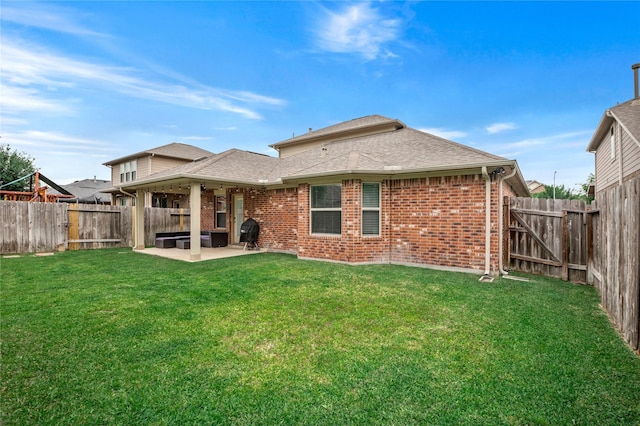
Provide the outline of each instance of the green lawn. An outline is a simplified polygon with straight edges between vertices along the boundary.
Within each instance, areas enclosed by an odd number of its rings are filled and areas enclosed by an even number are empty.
[[[599,306],[599,296],[593,288],[534,276],[528,283],[499,279],[491,283],[480,283],[477,276],[390,265],[354,266],[299,260],[292,256],[269,253],[192,264],[153,257],[121,249],[61,253],[48,257],[29,256],[0,260],[1,424],[100,424],[153,425],[222,424],[247,425],[298,424],[352,425],[369,424],[551,424],[640,424],[640,360],[626,347]]]

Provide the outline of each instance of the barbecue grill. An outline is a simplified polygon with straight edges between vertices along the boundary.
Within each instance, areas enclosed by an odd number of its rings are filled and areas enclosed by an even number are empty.
[[[244,242],[245,244],[243,249],[245,250],[253,248],[257,250],[259,249],[258,245],[259,227],[258,223],[252,218],[250,218],[243,222],[240,229],[240,243]]]

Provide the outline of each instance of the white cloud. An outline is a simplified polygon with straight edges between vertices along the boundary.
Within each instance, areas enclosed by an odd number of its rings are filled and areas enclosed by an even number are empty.
[[[45,106],[55,110],[56,100],[50,96],[53,89],[72,89],[79,86],[95,87],[98,91],[108,87],[125,95],[192,108],[218,110],[235,113],[251,119],[261,119],[261,115],[250,106],[268,105],[277,106],[285,104],[283,100],[246,91],[237,91],[221,89],[199,84],[189,86],[165,81],[154,81],[158,76],[145,77],[142,71],[127,67],[121,67],[88,62],[76,59],[53,52],[43,47],[14,42],[6,36],[3,41],[2,51],[3,55],[2,78],[5,90],[13,91],[17,95],[13,102],[14,106],[23,109],[32,106],[34,110],[42,110]],[[18,112],[8,108],[5,112]]]
[[[343,53],[357,53],[369,60],[375,59],[380,56],[396,58],[398,56],[383,46],[399,38],[401,20],[397,19],[388,19],[383,16],[378,9],[373,9],[369,3],[358,3],[346,7],[336,13],[325,9],[321,20],[316,31],[317,45],[322,49],[330,52]]]
[[[489,134],[493,134],[500,133],[504,131],[509,130],[515,129],[518,127],[513,123],[508,122],[506,123],[496,123],[489,125],[491,126],[486,127],[486,129]]]
[[[450,139],[461,138],[467,136],[465,132],[453,130],[448,130],[440,128],[422,128],[418,130],[438,136],[446,139]]]
[[[16,24],[80,36],[99,37],[109,37],[109,36],[79,24],[75,12],[71,9],[63,8],[40,2],[36,3],[24,2],[18,7],[14,7],[9,4],[3,4],[2,11],[2,20],[6,22],[11,22]]]
[[[509,144],[501,145],[502,149],[508,148],[509,149],[517,149],[541,146],[552,144],[555,146],[572,146],[581,144],[586,148],[591,131],[575,131],[571,132],[568,132],[536,138],[531,138],[525,139]]]
[[[80,152],[84,155],[88,152],[95,154],[99,152],[108,152],[113,150],[111,142],[94,139],[83,138],[56,132],[46,132],[35,130],[27,130],[25,131],[12,133],[10,132],[3,135],[3,139],[7,143],[12,146],[34,149],[55,149],[57,153],[61,153],[67,150],[72,150],[76,153]]]
[[[54,113],[70,113],[69,105],[73,101],[68,101],[64,103],[39,96],[37,89],[16,87],[1,84],[2,97],[0,104],[4,113],[9,112],[38,111]],[[8,121],[6,117],[2,117],[6,125]],[[19,122],[14,120],[9,122],[17,123]]]

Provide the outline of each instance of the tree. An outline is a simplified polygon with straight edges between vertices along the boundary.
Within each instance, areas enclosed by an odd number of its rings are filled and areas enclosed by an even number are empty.
[[[590,173],[587,178],[585,182],[579,184],[580,186],[579,194],[579,198],[584,199],[587,203],[591,203],[595,197],[589,196],[589,188],[595,181],[595,177],[594,173]]]
[[[544,198],[553,199],[555,193],[555,199],[574,199],[578,197],[572,190],[567,188],[563,185],[556,185],[554,190],[554,185],[545,185],[545,192],[533,194],[533,198]]]
[[[22,191],[29,190],[29,180],[27,179],[6,186],[2,186],[12,182],[22,177],[28,176],[36,171],[33,158],[24,152],[20,153],[15,150],[12,151],[10,146],[2,144],[0,147],[0,184],[3,190]]]
[[[595,178],[594,174],[590,173],[585,182],[578,184],[581,189],[575,190],[567,188],[563,185],[555,185],[555,199],[578,199],[583,200],[589,203],[593,201],[593,197],[589,197],[588,192],[589,186],[594,182]],[[554,199],[554,185],[545,185],[545,191],[543,192],[531,195],[534,198]]]

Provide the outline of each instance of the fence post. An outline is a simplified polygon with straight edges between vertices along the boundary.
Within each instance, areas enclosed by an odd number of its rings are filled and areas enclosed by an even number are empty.
[[[569,281],[569,247],[570,241],[569,241],[568,218],[568,214],[567,210],[563,210],[562,213],[562,270],[561,274],[564,281]]]
[[[68,209],[68,219],[69,223],[68,234],[68,241],[75,241],[79,240],[79,204],[75,204],[69,204]],[[79,242],[68,242],[68,250],[79,250]]]
[[[586,211],[586,217],[587,233],[586,237],[587,241],[587,263],[586,280],[588,285],[594,285],[593,262],[594,264],[594,240],[593,217],[596,212],[590,211]],[[594,201],[592,204],[592,209],[593,207]]]

